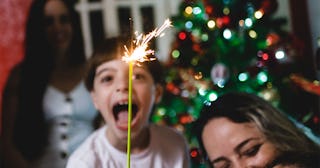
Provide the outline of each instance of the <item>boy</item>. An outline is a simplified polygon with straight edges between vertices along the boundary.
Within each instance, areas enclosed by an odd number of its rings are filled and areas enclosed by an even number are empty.
[[[128,64],[121,59],[124,53],[123,51],[125,43],[119,38],[109,38],[101,46],[96,49],[89,61],[86,79],[86,87],[90,92],[95,106],[101,113],[106,123],[107,124],[95,132],[72,154],[68,162],[67,168],[108,168],[125,168],[127,160],[126,152],[127,144],[128,115],[127,111],[128,107]],[[182,135],[170,128],[162,126],[154,125],[149,123],[149,118],[156,104],[161,100],[163,90],[162,85],[162,68],[158,60],[144,62],[139,66],[135,65],[133,69],[132,88],[132,110],[131,133],[131,168],[185,168],[189,167],[189,162],[186,142]]]

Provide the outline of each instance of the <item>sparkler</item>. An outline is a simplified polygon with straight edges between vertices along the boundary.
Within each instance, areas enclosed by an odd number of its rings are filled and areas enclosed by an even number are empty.
[[[166,19],[164,23],[161,27],[157,28],[150,32],[146,35],[142,34],[138,34],[138,32],[135,32],[136,38],[137,39],[133,40],[133,44],[135,45],[135,48],[130,51],[125,45],[125,54],[122,58],[122,60],[126,61],[127,63],[132,62],[138,62],[151,61],[155,59],[156,58],[149,58],[148,55],[152,55],[154,54],[154,50],[150,49],[148,49],[148,45],[151,40],[156,37],[165,35],[163,33],[163,32],[166,28],[171,26],[171,21],[168,19]]]
[[[129,64],[129,79],[128,85],[129,83],[128,92],[128,124],[127,145],[127,168],[130,168],[130,161],[131,139],[131,129],[132,109],[132,83],[133,69],[133,65],[135,64],[139,65],[139,61],[141,64],[142,62],[155,60],[157,58],[150,58],[149,55],[154,55],[154,50],[147,48],[149,47],[148,45],[151,40],[159,36],[163,36],[164,35],[163,31],[167,28],[171,26],[171,21],[167,18],[164,23],[161,27],[155,29],[147,34],[147,35],[135,33],[136,38],[132,41],[130,50],[125,46],[124,45],[125,49],[124,55],[121,60],[123,60]]]

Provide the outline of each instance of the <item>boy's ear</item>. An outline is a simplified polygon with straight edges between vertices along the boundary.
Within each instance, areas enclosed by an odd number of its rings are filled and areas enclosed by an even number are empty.
[[[95,108],[99,110],[96,96],[94,91],[90,91],[90,93],[93,103],[95,107]]]
[[[161,101],[163,94],[163,90],[164,92],[162,85],[158,84],[156,86],[155,104],[157,104]]]

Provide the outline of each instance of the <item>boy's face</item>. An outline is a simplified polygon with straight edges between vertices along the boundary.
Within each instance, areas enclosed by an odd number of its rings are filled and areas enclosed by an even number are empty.
[[[91,95],[96,108],[101,112],[108,126],[107,136],[111,143],[116,143],[120,140],[124,141],[127,139],[128,119],[128,79],[129,67],[127,63],[119,59],[115,59],[104,63],[97,67],[93,87],[93,91],[91,91]],[[144,127],[148,124],[148,120],[154,103],[158,103],[160,101],[162,94],[162,90],[161,86],[155,84],[153,78],[148,70],[138,66],[134,66],[133,70],[132,85],[132,109],[131,132],[131,137],[133,138],[137,136]]]

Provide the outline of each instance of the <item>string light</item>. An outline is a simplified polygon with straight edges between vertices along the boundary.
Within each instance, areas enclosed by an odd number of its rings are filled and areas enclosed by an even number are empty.
[[[173,58],[177,59],[180,55],[180,54],[179,50],[173,50],[171,55],[172,55]]]
[[[216,24],[214,20],[209,20],[207,23],[208,28],[213,29],[214,28]]]
[[[262,12],[264,11],[259,10],[255,12],[254,15],[256,19],[261,19],[262,18],[264,13]]]
[[[238,76],[239,81],[243,82],[248,80],[249,76],[248,73],[244,72],[242,74],[241,72]]]
[[[223,37],[226,39],[231,39],[232,35],[231,31],[229,29],[225,29],[223,32]]]
[[[198,14],[202,13],[202,11],[200,7],[194,7],[193,10],[193,14],[198,15]]]
[[[191,15],[193,10],[191,6],[187,6],[185,9],[185,13],[189,15]]]

